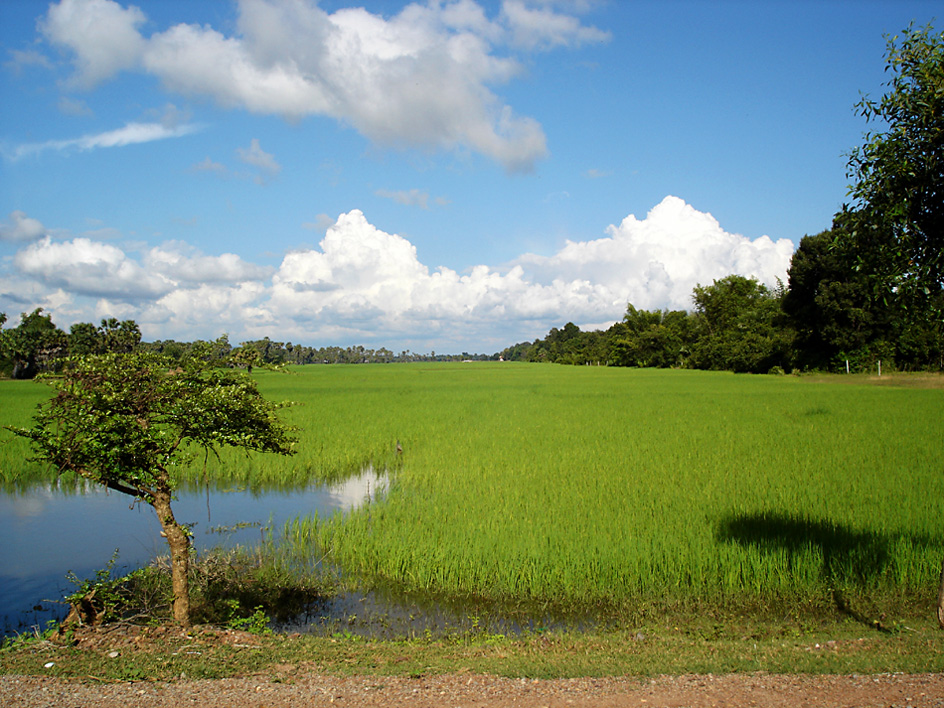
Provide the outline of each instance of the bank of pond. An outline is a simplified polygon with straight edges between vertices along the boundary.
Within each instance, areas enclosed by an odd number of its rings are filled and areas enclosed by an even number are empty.
[[[199,554],[216,545],[260,543],[266,533],[282,548],[343,574],[348,586],[373,591],[336,597],[336,617],[413,615],[412,620],[387,631],[424,631],[415,621],[421,598],[431,598],[429,620],[435,626],[480,618],[487,607],[528,608],[502,625],[513,630],[559,621],[594,622],[674,607],[841,613],[862,617],[932,615],[944,548],[944,433],[944,390],[935,382],[920,386],[877,385],[875,380],[737,375],[719,372],[575,367],[492,362],[341,367],[299,367],[286,373],[253,373],[267,399],[294,401],[281,415],[298,429],[298,455],[288,458],[226,454],[186,471],[177,518],[194,526]],[[120,563],[137,566],[166,551],[151,509],[133,507],[119,494],[64,492],[29,456],[24,442],[4,433],[0,453],[3,554],[0,594],[19,592],[19,600],[2,599],[4,608],[39,605],[56,591],[31,585],[40,574],[63,585],[66,571],[91,572],[119,549]],[[0,382],[3,424],[25,424],[49,389],[37,382]],[[330,488],[352,478],[357,491],[332,502]],[[384,486],[385,494],[360,505],[368,484]],[[365,469],[383,471],[382,478],[360,476]]]

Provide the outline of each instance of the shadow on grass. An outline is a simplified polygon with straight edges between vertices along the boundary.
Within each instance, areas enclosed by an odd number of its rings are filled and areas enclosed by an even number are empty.
[[[859,531],[829,520],[812,520],[779,512],[765,512],[736,515],[723,520],[718,528],[717,537],[721,541],[756,548],[764,552],[787,552],[791,563],[797,562],[812,551],[822,558],[821,577],[831,590],[837,609],[856,620],[887,632],[877,620],[871,620],[852,608],[842,589],[866,589],[889,568],[894,550],[903,539],[914,548],[926,548],[934,544],[930,537],[907,534],[891,535],[873,531]]]

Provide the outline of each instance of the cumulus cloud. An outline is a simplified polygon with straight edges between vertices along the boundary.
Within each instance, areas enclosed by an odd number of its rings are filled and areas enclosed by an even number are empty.
[[[87,135],[77,138],[24,144],[15,148],[10,156],[14,160],[52,150],[57,151],[66,151],[75,150],[86,151],[102,148],[120,147],[189,135],[200,130],[200,126],[193,124],[187,124],[169,127],[159,123],[145,123],[131,122],[118,129],[101,133]]]
[[[247,281],[267,279],[272,273],[271,268],[248,263],[235,254],[227,253],[217,256],[209,256],[182,242],[175,241],[166,243],[147,252],[143,264],[147,271],[157,274],[176,284],[214,283],[239,283]]]
[[[526,255],[516,261],[537,279],[556,278],[591,281],[624,303],[628,301],[644,309],[664,308],[688,309],[691,305],[691,294],[695,284],[706,284],[730,274],[752,276],[773,285],[777,277],[784,278],[794,246],[787,238],[774,242],[765,235],[752,241],[741,235],[726,233],[711,214],[698,211],[677,197],[668,196],[641,220],[630,214],[618,226],[610,225],[606,238],[581,242],[569,242],[557,253],[549,257]]]
[[[80,295],[126,299],[154,298],[169,292],[174,284],[159,275],[149,273],[117,247],[85,238],[78,238],[64,242],[54,242],[47,237],[15,254],[14,263],[21,272],[45,283]]]
[[[9,214],[9,222],[4,224],[0,224],[0,241],[14,242],[33,241],[45,235],[46,231],[41,222],[33,218],[27,216],[23,211],[15,210]]]
[[[504,330],[506,336],[536,335],[569,320],[580,323],[614,321],[624,314],[628,301],[639,307],[690,309],[692,288],[732,273],[752,276],[771,284],[784,276],[794,247],[787,239],[774,243],[766,235],[752,241],[740,235],[726,233],[710,214],[699,212],[679,198],[668,197],[640,220],[630,214],[619,226],[609,226],[606,238],[582,242],[570,242],[549,258],[526,254],[502,270],[479,264],[465,274],[441,267],[432,271],[417,259],[416,250],[405,238],[376,229],[359,210],[343,214],[328,231],[319,249],[288,254],[274,277],[269,307],[279,318],[311,323],[310,327],[344,326],[366,337],[384,331],[402,338],[406,332],[437,331],[443,336],[486,335]]]
[[[74,54],[76,71],[69,84],[79,88],[89,88],[113,76],[122,70],[135,67],[140,61],[145,47],[145,41],[137,30],[146,20],[144,13],[134,5],[127,8],[109,0],[62,0],[57,4],[51,4],[45,18],[40,24],[41,31],[54,44],[69,48]]]
[[[474,0],[453,0],[408,5],[398,14],[387,18],[358,7],[327,13],[310,0],[241,0],[235,33],[230,37],[209,26],[180,24],[145,38],[138,29],[147,18],[135,7],[125,8],[111,0],[63,0],[51,7],[41,28],[48,40],[74,54],[73,86],[91,87],[126,69],[141,69],[159,78],[167,89],[184,94],[210,97],[221,105],[295,120],[310,115],[326,115],[353,127],[373,141],[383,145],[440,149],[469,148],[501,163],[508,171],[528,171],[546,154],[546,136],[533,118],[517,115],[491,89],[521,73],[521,64],[507,50],[534,51],[608,40],[609,35],[548,4],[534,6],[521,0],[508,0],[493,20]]]
[[[287,253],[275,270],[245,262],[234,254],[206,255],[184,243],[172,242],[144,251],[140,263],[115,246],[81,238],[55,244],[47,237],[22,249],[14,259],[18,274],[79,297],[99,297],[98,308],[121,309],[140,323],[147,337],[206,338],[229,332],[235,339],[269,337],[311,344],[371,344],[415,349],[496,351],[513,342],[538,337],[570,320],[585,328],[590,322],[602,327],[623,317],[627,303],[646,309],[690,309],[692,289],[735,272],[771,284],[785,276],[794,247],[790,240],[752,239],[725,231],[715,218],[670,195],[641,218],[631,215],[606,229],[602,238],[569,242],[551,256],[524,255],[501,267],[477,265],[463,272],[422,264],[411,241],[376,227],[359,209],[342,214],[331,224],[318,246]]]

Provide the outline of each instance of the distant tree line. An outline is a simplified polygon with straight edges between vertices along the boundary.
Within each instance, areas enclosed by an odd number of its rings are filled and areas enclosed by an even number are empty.
[[[498,354],[487,355],[464,352],[459,354],[418,353],[406,350],[396,353],[384,347],[376,349],[359,346],[341,347],[337,346],[317,347],[274,341],[268,338],[243,342],[234,347],[226,334],[212,341],[198,340],[186,343],[173,340],[143,341],[139,326],[132,320],[103,319],[98,327],[91,323],[75,323],[67,333],[56,326],[49,315],[39,308],[28,314],[23,313],[17,326],[0,329],[0,376],[18,379],[32,378],[41,372],[56,371],[61,361],[70,357],[111,353],[149,352],[159,354],[174,362],[195,358],[217,365],[243,368],[251,372],[254,367],[278,367],[286,365],[391,363],[400,362],[485,360],[498,358]],[[0,312],[0,327],[6,323],[8,317]]]

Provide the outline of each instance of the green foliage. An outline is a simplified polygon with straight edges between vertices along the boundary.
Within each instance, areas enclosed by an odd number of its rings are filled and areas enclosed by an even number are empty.
[[[14,379],[27,379],[35,377],[38,373],[52,369],[57,358],[65,354],[67,343],[67,336],[53,324],[50,315],[44,315],[41,307],[29,314],[23,313],[18,327],[0,330],[0,358]]]
[[[273,631],[269,625],[269,619],[262,606],[257,606],[252,613],[247,616],[239,616],[240,609],[238,601],[232,600],[230,603],[230,610],[232,614],[232,618],[227,622],[227,626],[232,629],[246,631],[252,634],[264,636],[273,634]]]
[[[792,334],[783,326],[780,303],[783,292],[773,292],[755,279],[734,275],[730,275],[707,286],[696,286],[693,297],[699,319],[700,333],[692,348],[691,366],[698,368],[744,372],[765,373],[775,366],[789,367],[790,351]]]
[[[70,570],[66,576],[67,580],[75,586],[75,590],[63,598],[72,607],[75,614],[84,621],[96,624],[104,624],[121,618],[127,608],[130,595],[129,588],[142,574],[142,570],[137,570],[123,576],[114,576],[114,569],[118,556],[117,548],[106,567],[98,570],[92,578],[80,579]]]
[[[161,486],[174,487],[177,467],[191,459],[196,448],[216,452],[225,445],[264,452],[291,453],[293,440],[275,416],[277,408],[262,398],[252,380],[234,372],[208,368],[198,362],[188,361],[183,369],[168,370],[166,361],[150,353],[113,354],[69,360],[61,378],[48,379],[56,394],[38,410],[33,428],[17,428],[12,431],[32,441],[39,460],[50,462],[60,472],[72,472],[90,480],[150,502]]]
[[[165,359],[148,352],[71,358],[65,364],[61,378],[49,380],[56,393],[40,406],[31,428],[8,427],[12,432],[31,441],[38,460],[51,464],[59,473],[69,473],[142,500],[154,508],[171,551],[173,567],[175,622],[185,625],[190,623],[188,571],[190,541],[188,529],[175,520],[170,503],[178,484],[180,468],[190,462],[197,451],[218,455],[221,448],[292,454],[295,440],[276,415],[277,407],[262,398],[252,379],[243,374],[211,367],[201,360],[189,359],[170,370]]]
[[[857,353],[865,351],[870,342],[883,337],[887,318],[871,299],[868,284],[860,272],[855,269],[855,254],[842,246],[835,232],[843,227],[836,225],[833,230],[803,238],[793,256],[788,273],[789,289],[783,301],[783,309],[789,316],[797,332],[796,347],[797,365],[801,368],[836,370],[849,358],[857,358]]]
[[[259,629],[272,618],[277,622],[285,622],[302,613],[319,599],[336,591],[335,579],[327,573],[311,572],[310,564],[304,562],[305,554],[310,555],[310,548],[284,550],[273,543],[266,543],[262,547],[246,548],[239,546],[227,549],[215,548],[193,556],[189,569],[189,582],[192,600],[192,616],[195,623],[218,626],[239,626],[244,629],[250,626]],[[130,592],[137,612],[151,621],[160,622],[167,619],[167,598],[172,595],[170,558],[162,555],[135,576]]]
[[[119,321],[115,318],[108,318],[101,321],[101,325],[97,328],[90,323],[76,323],[70,328],[69,343],[69,354],[74,357],[110,353],[130,353],[140,344],[141,338],[140,327],[132,320]]]
[[[887,37],[886,92],[878,102],[866,97],[856,106],[860,115],[883,128],[877,133],[866,132],[863,145],[851,152],[848,171],[854,181],[849,191],[855,202],[847,212],[854,226],[847,235],[858,253],[859,267],[874,284],[876,292],[905,308],[941,319],[944,314],[944,198],[944,33],[935,32],[932,26],[918,27],[910,26],[898,36]]]
[[[683,311],[650,311],[638,310],[630,303],[622,322],[610,329],[613,364],[624,366],[651,367],[667,368],[685,365],[694,338],[692,328],[693,320],[689,314]]]

